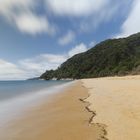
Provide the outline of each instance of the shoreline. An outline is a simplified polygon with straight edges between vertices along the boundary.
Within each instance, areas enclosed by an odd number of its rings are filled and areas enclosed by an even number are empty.
[[[6,100],[2,100],[0,103],[0,128],[4,127],[8,127],[9,124],[13,121],[21,117],[27,110],[32,109],[32,107],[37,106],[41,104],[43,103],[41,102],[46,102],[50,100],[48,99],[54,96],[67,88],[75,83],[75,81],[70,81],[72,82],[68,82],[53,86],[53,87],[44,88],[36,91],[37,90],[29,92],[28,92],[19,96],[15,96],[14,98],[9,98]]]
[[[140,75],[135,76],[115,77],[110,77],[91,79],[84,79],[82,80],[84,87],[88,88],[89,97],[85,99],[85,101],[90,103],[89,107],[88,105],[89,110],[93,111],[96,114],[91,121],[92,124],[102,124],[103,127],[105,131],[105,139],[110,140],[126,140],[124,139],[130,140],[134,139],[135,140],[139,140],[140,138],[140,94],[139,96],[140,88],[139,84],[140,82]]]
[[[90,94],[87,98],[83,99],[78,99],[85,104],[87,104],[85,107],[85,108],[87,111],[88,112],[92,114],[92,115],[89,119],[88,123],[90,124],[88,125],[97,125],[100,129],[102,132],[102,137],[100,134],[100,140],[109,140],[105,137],[107,136],[107,132],[105,128],[105,125],[98,123],[93,123],[93,120],[96,115],[95,111],[96,113],[96,111],[91,110],[90,107],[91,103],[87,101],[86,101],[90,96]]]
[[[28,110],[23,117],[13,122],[13,124],[5,131],[8,135],[1,138],[1,139],[10,140],[23,140],[27,139],[34,140],[39,140],[37,139],[44,140],[48,139],[55,140],[72,140],[70,139],[79,140],[93,140],[104,139],[104,131],[101,127],[96,124],[92,125],[89,125],[89,121],[92,116],[92,112],[91,112],[87,109],[89,105],[89,103],[85,102],[81,102],[81,98],[83,100],[88,97],[88,93],[87,89],[83,87],[81,81],[78,81],[68,87],[62,92],[59,93],[61,94],[56,94],[51,97],[50,96],[49,102],[43,102],[42,104]]]
[[[49,100],[45,102],[45,99],[43,99],[42,103],[37,105],[26,111],[22,117],[13,122],[9,128],[4,131],[5,135],[0,135],[0,139],[9,140],[23,140],[27,139],[34,140],[44,140],[48,139],[53,140],[101,140],[133,140],[131,139],[138,140],[140,139],[140,94],[139,96],[140,88],[139,84],[140,82],[140,75],[138,76],[116,77],[110,77],[91,79],[85,79],[79,80],[75,82],[67,87],[62,91],[49,97]]]
[[[104,124],[96,123],[93,122],[94,117],[97,115],[95,110],[93,110],[89,107],[93,104],[92,103],[88,101],[88,97],[89,99],[91,95],[89,92],[89,89],[85,87],[87,86],[84,86],[84,83],[81,79],[80,81],[83,87],[87,89],[87,95],[88,93],[87,97],[86,97],[83,99],[78,99],[85,104],[87,104],[85,107],[86,110],[92,114],[92,115],[89,119],[89,121],[88,121],[90,125],[95,125],[96,124],[102,131],[102,136],[100,136],[100,140],[109,140],[105,137],[107,136],[107,132]]]

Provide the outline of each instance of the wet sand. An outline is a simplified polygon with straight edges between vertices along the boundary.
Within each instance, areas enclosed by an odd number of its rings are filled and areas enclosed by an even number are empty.
[[[90,125],[90,120],[92,119],[94,115],[92,111],[88,110],[89,103],[84,102],[82,99],[88,97],[88,93],[87,89],[83,87],[81,82],[77,82],[70,87],[66,89],[61,93],[49,98],[49,101],[40,105],[38,105],[24,113],[24,115],[20,118],[11,124],[1,136],[0,134],[0,139],[5,140],[99,140],[104,139],[104,136],[105,132],[102,126],[103,125],[95,124]]]
[[[90,79],[82,80],[83,84],[89,91],[90,96],[85,100],[91,103],[90,104],[89,108],[96,113],[96,116],[93,118],[92,123],[98,123],[103,124],[105,129],[107,132],[107,139],[112,140],[140,140],[140,76],[128,76],[124,77],[120,77],[104,78]]]

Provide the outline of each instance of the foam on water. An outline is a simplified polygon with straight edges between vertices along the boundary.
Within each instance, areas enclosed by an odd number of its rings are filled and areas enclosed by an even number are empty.
[[[15,119],[20,115],[26,111],[26,109],[30,108],[42,101],[44,100],[46,101],[48,96],[55,94],[74,83],[75,82],[69,82],[67,83],[50,87],[43,89],[39,91],[29,92],[31,93],[20,95],[22,96],[17,96],[17,97],[6,100],[0,102],[0,128],[3,128],[4,126],[8,126],[9,122]]]

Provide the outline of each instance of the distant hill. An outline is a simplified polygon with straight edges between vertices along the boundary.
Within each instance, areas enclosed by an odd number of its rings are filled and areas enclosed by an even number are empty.
[[[116,39],[110,39],[102,42],[98,44],[97,45],[86,52],[78,54],[69,59],[60,66],[57,70],[53,70],[47,71],[39,77],[42,79],[46,79],[47,80],[55,78],[56,79],[61,79],[70,78],[74,79],[89,78],[102,77],[109,76],[122,75],[135,74],[139,74],[140,72],[140,33],[137,33],[126,38]]]
[[[39,77],[34,77],[36,78],[31,78],[26,80],[31,80],[31,81],[35,80],[39,80],[41,78]]]

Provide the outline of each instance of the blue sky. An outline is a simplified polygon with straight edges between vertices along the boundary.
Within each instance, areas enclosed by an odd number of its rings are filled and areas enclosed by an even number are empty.
[[[46,70],[49,69],[55,69],[62,63],[72,56],[78,53],[83,52],[92,47],[99,42],[109,38],[121,37],[125,37],[131,34],[136,33],[140,31],[140,20],[139,16],[140,10],[140,0],[125,0],[121,1],[117,0],[53,0],[1,0],[0,3],[0,71],[0,80],[24,79],[32,77],[38,76]]]

